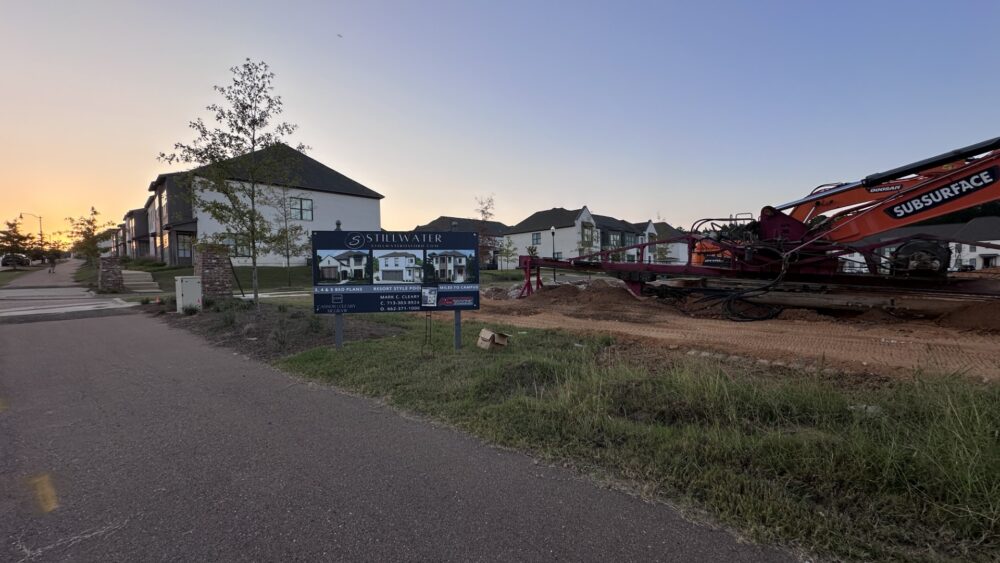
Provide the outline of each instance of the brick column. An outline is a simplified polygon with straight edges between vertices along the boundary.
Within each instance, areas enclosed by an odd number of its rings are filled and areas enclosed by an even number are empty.
[[[204,243],[195,244],[193,257],[194,269],[194,275],[201,278],[203,298],[225,298],[232,297],[232,271],[227,246],[223,245]]]
[[[123,275],[122,274],[120,261],[117,256],[99,257],[98,278],[98,291],[103,292],[120,292],[124,291]]]

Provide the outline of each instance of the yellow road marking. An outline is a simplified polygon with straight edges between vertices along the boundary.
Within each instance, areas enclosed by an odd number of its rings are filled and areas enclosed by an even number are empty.
[[[41,511],[45,513],[51,512],[59,507],[57,496],[49,474],[45,473],[29,478],[28,483],[34,490],[37,502]]]

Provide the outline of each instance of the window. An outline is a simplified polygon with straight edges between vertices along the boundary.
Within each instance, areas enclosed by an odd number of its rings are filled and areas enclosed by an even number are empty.
[[[976,259],[974,258],[972,258],[968,260],[968,265],[974,267],[976,266]]]
[[[363,264],[363,257],[361,256],[355,256],[354,259],[354,265],[357,266],[362,266]]]
[[[533,246],[537,246],[541,244],[541,232],[531,233],[531,243]]]
[[[563,253],[560,251],[556,251],[554,254],[554,258],[558,260],[562,259],[563,257]]]
[[[189,234],[185,234],[177,233],[177,258],[191,258],[192,254],[193,236]]]
[[[977,250],[977,246],[973,245],[969,245],[969,252],[976,252]]]
[[[621,242],[621,238],[622,234],[619,232],[610,232],[609,235],[609,245],[614,248],[622,246]]]
[[[593,246],[594,238],[594,229],[592,224],[583,223],[581,229],[581,242],[584,247],[589,247]]]
[[[295,197],[289,198],[290,202],[291,218],[294,220],[313,221],[313,202],[311,199]]]
[[[636,244],[636,235],[633,233],[624,233],[623,238],[623,246],[631,246]]]
[[[230,256],[237,257],[250,257],[251,254],[248,240],[245,236],[237,235],[227,234],[225,238],[224,242],[229,248]]]

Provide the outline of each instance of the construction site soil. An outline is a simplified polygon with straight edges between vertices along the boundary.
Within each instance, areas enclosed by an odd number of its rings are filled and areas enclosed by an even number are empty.
[[[524,299],[515,299],[517,288],[494,288],[484,293],[480,310],[470,316],[475,320],[530,328],[605,333],[624,336],[661,348],[695,355],[781,366],[819,373],[907,376],[917,373],[932,375],[958,374],[1000,382],[1000,301],[976,301],[935,319],[913,319],[897,317],[888,311],[873,309],[857,314],[831,314],[805,309],[786,309],[775,319],[753,322],[736,322],[727,319],[719,306],[694,296],[674,302],[653,298],[636,298],[618,280],[596,280],[592,282],[549,286]]]

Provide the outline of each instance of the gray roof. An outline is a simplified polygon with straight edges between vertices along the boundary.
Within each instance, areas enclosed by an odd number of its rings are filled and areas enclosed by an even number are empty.
[[[1000,217],[994,216],[976,217],[967,223],[958,223],[927,225],[914,225],[891,230],[863,239],[854,244],[868,244],[920,234],[936,237],[946,240],[958,240],[982,242],[991,241],[1000,241]]]
[[[338,255],[334,256],[333,255],[334,259],[339,260],[347,259],[356,256],[368,256],[368,253],[364,252],[356,251],[347,251]]]
[[[549,230],[552,227],[561,228],[573,226],[583,210],[583,208],[573,210],[569,210],[562,208],[553,208],[549,210],[536,212],[517,224],[508,229],[507,234],[541,231]]]
[[[274,185],[286,185],[293,188],[321,192],[341,194],[381,200],[384,196],[351,179],[293,148],[279,143],[258,151],[223,161],[215,165],[198,167],[188,172],[162,174],[150,185],[150,192],[164,179],[182,174],[192,174],[196,175],[207,173],[217,166],[227,179],[248,181],[252,167],[262,161],[272,163],[282,171],[270,178],[266,175],[259,175],[255,180]]]
[[[467,258],[470,256],[467,254],[459,251],[451,250],[447,250],[445,251],[428,253],[428,256],[444,256],[463,257]]]
[[[644,228],[644,223],[642,228],[637,228],[631,223],[608,216],[592,214],[593,217],[598,228],[603,231],[629,232],[638,234],[643,232]]]
[[[663,240],[683,237],[685,234],[665,222],[655,222],[654,226],[659,240]]]
[[[412,253],[406,252],[401,252],[396,251],[381,255],[377,258],[398,257],[407,257],[418,258],[418,256]]]
[[[502,236],[508,231],[509,227],[501,222],[495,221],[485,221],[478,219],[441,216],[427,224],[415,227],[414,231],[438,231],[473,232],[477,233],[484,232],[488,235],[495,236]],[[452,222],[456,223],[454,230],[452,227]]]

